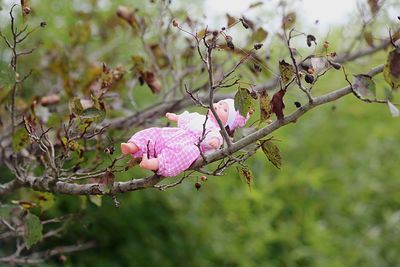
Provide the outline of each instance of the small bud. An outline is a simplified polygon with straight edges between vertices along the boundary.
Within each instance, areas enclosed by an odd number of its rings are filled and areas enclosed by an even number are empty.
[[[212,33],[214,37],[217,37],[219,33],[218,31],[213,31]]]
[[[23,14],[25,15],[29,15],[31,11],[31,8],[27,6],[24,6],[23,9]]]
[[[235,48],[233,43],[232,41],[232,37],[228,35],[225,37],[227,44],[227,45],[231,50],[235,50],[233,49]]]
[[[337,53],[335,52],[331,52],[330,55],[332,58],[335,57],[336,57]]]
[[[222,27],[221,30],[224,31],[226,30],[226,27]]]
[[[313,76],[310,74],[306,74],[305,79],[306,82],[310,84],[312,84],[314,81],[314,76]]]
[[[195,185],[195,187],[198,191],[201,187],[201,183],[200,182],[196,182]]]
[[[138,81],[139,79],[139,84],[142,86],[145,82],[143,76],[139,76]]]
[[[112,146],[104,148],[104,152],[107,154],[108,154],[112,155],[115,151],[115,148]]]
[[[301,106],[301,103],[297,101],[293,103],[295,104],[294,105],[298,108],[302,107]]]
[[[326,50],[329,46],[329,42],[327,41],[325,41],[323,45]]]
[[[260,43],[256,43],[258,44],[254,44],[254,49],[257,50],[258,50],[264,45]]]
[[[173,19],[172,24],[174,27],[178,27],[179,25],[178,21],[175,19]]]
[[[307,74],[314,74],[314,70],[311,66],[311,68],[308,68],[307,72],[309,73]]]
[[[257,100],[258,98],[257,92],[253,89],[252,89],[250,93],[250,95],[253,99]]]
[[[60,262],[64,263],[65,261],[66,263],[67,257],[63,254],[61,254],[59,257]]]
[[[337,70],[339,70],[341,68],[341,64],[333,61],[328,60],[328,61],[332,67],[336,69]]]
[[[47,26],[47,22],[43,21],[41,22],[40,23],[40,27],[44,28],[45,27]]]
[[[204,176],[200,176],[201,181],[207,181],[208,180],[207,176],[203,175]]]

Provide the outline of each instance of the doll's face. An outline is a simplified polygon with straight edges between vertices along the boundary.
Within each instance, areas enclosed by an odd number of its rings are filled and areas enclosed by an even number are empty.
[[[228,119],[229,111],[229,107],[227,103],[223,101],[219,101],[213,105],[214,107],[214,109],[218,115],[218,116],[223,124],[226,125]],[[211,116],[213,119],[214,117],[212,113],[210,109],[208,115]]]

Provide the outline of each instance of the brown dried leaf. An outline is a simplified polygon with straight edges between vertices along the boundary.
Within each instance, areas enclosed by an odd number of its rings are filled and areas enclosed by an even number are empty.
[[[236,23],[237,19],[234,17],[228,14],[226,14],[227,20],[227,26],[230,27],[234,24]]]
[[[283,119],[284,117],[283,109],[285,108],[284,101],[283,103],[283,98],[286,92],[285,90],[281,90],[279,91],[273,95],[271,102],[271,108],[272,112],[274,112],[279,120]]]
[[[284,29],[288,29],[293,27],[296,21],[296,13],[294,12],[289,12],[282,20],[282,28]]]
[[[132,28],[137,29],[138,25],[138,22],[133,10],[132,9],[125,6],[118,6],[116,13],[117,16],[127,22]]]
[[[157,78],[154,72],[150,71],[145,71],[142,76],[144,80],[149,87],[153,93],[157,94],[161,92],[161,84],[159,80]]]

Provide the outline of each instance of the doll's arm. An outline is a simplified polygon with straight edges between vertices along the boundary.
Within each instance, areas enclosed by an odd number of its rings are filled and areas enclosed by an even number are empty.
[[[205,143],[210,147],[213,149],[218,149],[222,146],[223,142],[223,140],[221,134],[219,133],[219,129],[215,128],[216,129],[213,129],[206,134]]]
[[[176,122],[178,121],[178,115],[174,113],[166,113],[166,117],[171,121]]]
[[[220,146],[220,140],[216,137],[212,137],[208,142],[209,145],[214,149],[218,149]]]

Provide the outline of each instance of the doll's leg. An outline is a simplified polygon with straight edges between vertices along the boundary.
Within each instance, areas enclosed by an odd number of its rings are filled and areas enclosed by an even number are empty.
[[[159,169],[159,160],[156,158],[149,159],[147,158],[147,154],[143,154],[142,160],[140,164],[140,167],[148,170],[152,170],[155,171]]]
[[[127,154],[132,154],[138,151],[139,149],[139,148],[135,143],[131,142],[127,143],[121,143],[121,150],[122,154],[126,155]]]

